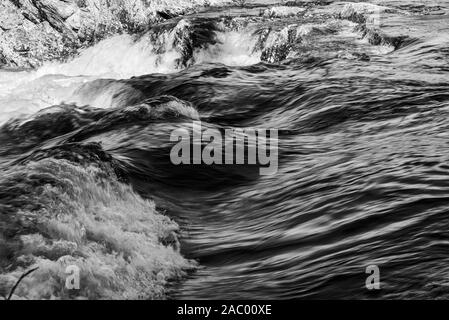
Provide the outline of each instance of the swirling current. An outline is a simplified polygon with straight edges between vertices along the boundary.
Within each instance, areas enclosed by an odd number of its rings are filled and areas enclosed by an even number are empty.
[[[208,7],[196,13],[166,20],[137,35],[118,35],[99,42],[66,62],[49,62],[34,70],[0,70],[0,295],[5,296],[24,271],[38,267],[14,292],[14,298],[168,299],[399,298],[448,298],[449,248],[449,72],[449,1],[381,0],[367,2],[306,1],[281,4],[250,2],[243,7]],[[278,129],[279,169],[274,175],[258,175],[252,166],[206,165],[174,165],[170,160],[172,130],[191,127],[192,121],[200,121],[204,129],[271,128]],[[65,267],[74,264],[80,267],[82,285],[79,291],[64,290]],[[370,264],[380,267],[382,290],[365,289],[366,269]]]

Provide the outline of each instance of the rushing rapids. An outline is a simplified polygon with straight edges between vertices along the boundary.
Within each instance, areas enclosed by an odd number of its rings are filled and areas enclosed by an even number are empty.
[[[449,1],[382,0],[359,3],[324,1],[289,2],[282,4],[249,2],[243,7],[208,7],[194,14],[168,18],[135,35],[123,34],[106,38],[66,62],[47,62],[35,70],[0,70],[0,229],[0,295],[6,297],[17,279],[29,268],[39,267],[18,286],[13,298],[361,298],[372,297],[447,298],[447,233],[449,193],[448,175],[449,83]],[[203,128],[273,128],[279,130],[279,166],[277,174],[262,176],[250,166],[203,165],[175,166],[170,162],[171,132],[178,128],[189,128],[193,121],[201,121]],[[65,267],[71,264],[80,266],[83,285],[79,291],[64,291]],[[380,267],[382,291],[365,290],[365,267],[372,264]]]

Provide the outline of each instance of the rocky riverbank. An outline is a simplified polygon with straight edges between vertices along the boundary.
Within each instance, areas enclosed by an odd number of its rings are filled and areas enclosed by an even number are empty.
[[[202,6],[217,5],[227,2],[227,0],[1,0],[0,5],[0,67],[25,68],[39,67],[44,61],[65,58],[75,53],[79,48],[91,45],[97,41],[113,34],[128,32],[134,33],[143,30],[150,24],[162,21],[178,15],[186,13]]]

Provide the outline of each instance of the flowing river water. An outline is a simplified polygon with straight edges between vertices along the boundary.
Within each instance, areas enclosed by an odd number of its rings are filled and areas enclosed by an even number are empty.
[[[170,19],[138,35],[117,35],[88,48],[69,61],[48,63],[36,70],[0,70],[0,213],[0,287],[12,284],[27,268],[39,267],[15,293],[20,297],[163,298],[448,298],[449,270],[449,105],[449,1],[381,0],[361,3],[325,1],[280,4],[248,2],[244,7],[207,8],[193,15]],[[276,128],[279,135],[279,167],[276,175],[257,175],[252,168],[221,165],[174,166],[170,161],[170,133],[176,128],[189,126],[196,119],[206,128]],[[79,265],[82,275],[82,291],[69,293],[61,291],[66,264]],[[381,277],[381,291],[370,291],[365,288],[366,266],[378,265]]]

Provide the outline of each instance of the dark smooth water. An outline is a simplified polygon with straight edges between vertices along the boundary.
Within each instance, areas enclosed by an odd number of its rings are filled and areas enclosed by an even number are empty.
[[[262,18],[257,14],[265,8],[210,10],[184,19],[196,27],[178,62],[179,72],[151,74],[120,80],[96,80],[79,87],[77,95],[91,98],[110,94],[112,109],[60,110],[52,121],[33,118],[27,131],[13,130],[16,135],[27,134],[34,138],[18,144],[4,132],[0,139],[9,143],[2,147],[3,164],[16,161],[32,150],[49,147],[58,148],[68,143],[79,145],[100,141],[102,150],[114,160],[116,172],[142,196],[154,200],[158,209],[180,224],[180,249],[183,256],[198,261],[197,268],[169,286],[169,298],[447,298],[449,251],[449,139],[449,5],[448,1],[430,2],[377,1],[390,9],[380,14],[380,24],[371,25],[357,16],[337,17],[342,7],[334,4],[309,6],[305,16]],[[177,127],[188,127],[194,119],[200,119],[205,128],[275,128],[279,130],[279,171],[272,176],[259,176],[247,167],[197,165],[178,167],[169,162],[170,132]],[[198,51],[217,43],[217,35],[223,29],[254,40],[254,47],[245,54],[245,63],[214,62],[213,57],[234,54],[222,48],[203,61]],[[365,288],[366,267],[373,264],[380,268],[381,290],[372,292]],[[162,104],[161,111],[148,115],[145,108],[125,108],[143,102],[150,106]],[[178,20],[159,28],[171,30]],[[169,97],[153,100],[162,95],[177,97],[179,101]],[[247,63],[254,54],[259,61]],[[163,104],[176,104],[175,111]],[[268,31],[268,39],[260,36]]]

